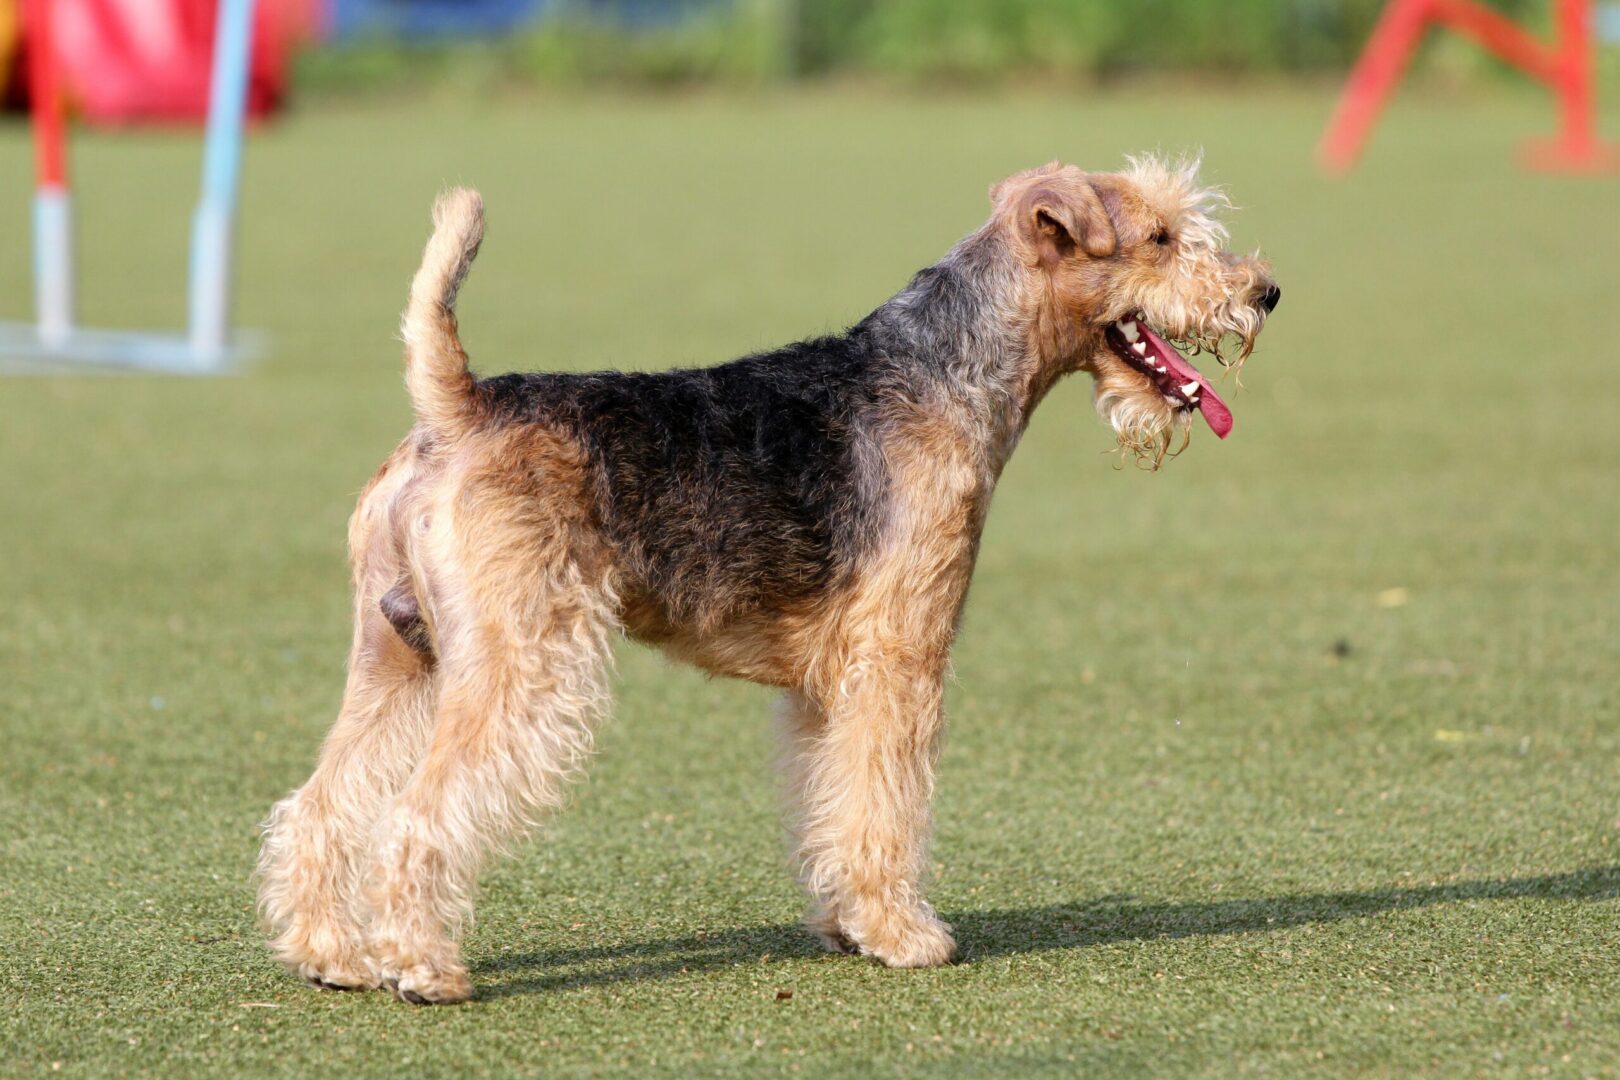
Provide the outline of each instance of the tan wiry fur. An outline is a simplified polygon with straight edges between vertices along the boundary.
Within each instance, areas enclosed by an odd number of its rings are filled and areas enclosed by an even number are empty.
[[[1120,174],[1090,174],[1056,163],[1014,175],[993,188],[992,199],[1012,232],[1026,245],[1031,264],[1040,261],[1027,219],[1050,202],[1102,206],[1113,239],[1107,259],[1069,260],[1033,281],[1040,293],[1034,329],[1040,354],[1071,356],[1074,368],[1093,375],[1095,407],[1114,430],[1122,448],[1154,468],[1164,460],[1174,433],[1190,434],[1191,414],[1173,408],[1141,377],[1101,343],[1101,327],[1138,311],[1172,342],[1227,362],[1222,339],[1235,336],[1241,344],[1235,363],[1248,356],[1267,314],[1252,298],[1271,283],[1269,268],[1257,256],[1239,257],[1224,249],[1229,233],[1216,215],[1231,205],[1223,192],[1199,185],[1197,161],[1173,163],[1141,155]],[[1160,230],[1170,239],[1162,249],[1143,241]]]
[[[1219,194],[1198,186],[1195,167],[1137,158],[1123,174],[1090,174],[1055,164],[1015,175],[992,188],[992,218],[940,265],[974,282],[983,306],[979,321],[947,336],[977,368],[886,398],[854,452],[854,503],[882,508],[850,571],[812,595],[682,621],[603,532],[584,446],[552,425],[497,420],[468,370],[455,329],[454,296],[483,235],[477,194],[454,191],[441,200],[403,325],[417,425],[364,490],[350,525],[356,620],[344,701],[312,777],[271,811],[260,861],[260,905],[277,957],[312,983],[337,989],[387,986],[408,1002],[460,1002],[473,992],[457,943],[485,856],[555,807],[591,750],[593,727],[606,710],[612,641],[622,632],[708,670],[782,688],[778,720],[793,859],[811,902],[810,927],[827,946],[910,968],[947,963],[956,942],[924,897],[935,764],[942,728],[942,687],[992,491],[1031,411],[1059,376],[1083,369],[1095,378],[1097,407],[1126,447],[1156,465],[1188,418],[1103,343],[1107,324],[1139,311],[1167,336],[1213,351],[1230,334],[1248,351],[1266,316],[1255,297],[1272,286],[1265,264],[1225,253]],[[889,303],[902,327],[917,296],[910,290]]]

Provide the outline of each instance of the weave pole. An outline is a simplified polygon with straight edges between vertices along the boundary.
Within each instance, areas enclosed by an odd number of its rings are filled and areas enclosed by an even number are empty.
[[[42,342],[57,347],[65,343],[73,331],[73,285],[71,201],[67,182],[64,121],[59,78],[54,52],[49,0],[28,0],[25,14],[29,67],[29,91],[36,163],[36,179],[32,218],[37,333]]]
[[[223,356],[227,345],[234,223],[240,177],[244,119],[249,71],[254,0],[222,0],[218,14],[205,141],[200,200],[193,221],[190,264],[189,335],[192,350],[200,363],[211,364]]]
[[[1620,156],[1596,137],[1591,0],[1556,0],[1554,43],[1545,44],[1505,16],[1472,0],[1389,0],[1347,81],[1336,109],[1318,147],[1318,158],[1325,171],[1341,175],[1355,165],[1379,116],[1430,24],[1443,26],[1461,34],[1552,90],[1559,102],[1560,130],[1555,138],[1530,142],[1522,157],[1531,168],[1557,172],[1608,172],[1620,165]]]

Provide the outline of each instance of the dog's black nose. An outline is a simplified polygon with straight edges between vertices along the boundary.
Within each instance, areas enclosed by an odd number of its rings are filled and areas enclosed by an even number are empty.
[[[1266,289],[1261,298],[1261,302],[1268,313],[1274,310],[1280,300],[1280,288],[1275,284],[1271,284]]]

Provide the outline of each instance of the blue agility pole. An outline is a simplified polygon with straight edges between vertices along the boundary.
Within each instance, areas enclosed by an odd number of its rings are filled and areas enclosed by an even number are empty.
[[[0,324],[0,371],[9,357],[23,358],[26,370],[37,370],[41,362],[56,371],[86,365],[182,374],[220,373],[249,351],[229,334],[229,316],[234,221],[237,208],[255,0],[220,0],[217,16],[202,169],[202,189],[192,225],[187,332],[183,335],[84,329],[72,325],[73,292],[70,205],[66,176],[60,97],[49,39],[49,0],[33,0],[28,4],[33,111],[40,176],[34,208],[37,325]]]
[[[212,67],[200,200],[193,221],[190,267],[189,324],[191,346],[199,361],[214,362],[223,356],[227,343],[232,241],[239,180],[251,41],[253,0],[223,0],[217,21],[214,63]]]

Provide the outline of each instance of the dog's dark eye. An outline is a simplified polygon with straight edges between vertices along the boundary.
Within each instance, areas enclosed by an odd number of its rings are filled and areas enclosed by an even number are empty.
[[[1153,234],[1152,239],[1153,243],[1161,246],[1168,245],[1170,241],[1170,237],[1167,230],[1161,228]]]

